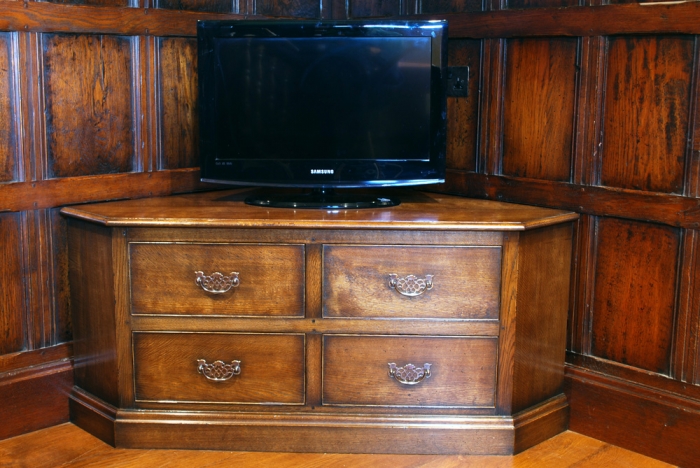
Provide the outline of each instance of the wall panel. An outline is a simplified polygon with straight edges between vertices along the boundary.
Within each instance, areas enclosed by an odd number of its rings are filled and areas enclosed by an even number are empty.
[[[669,374],[673,331],[680,241],[680,230],[664,226],[602,217],[598,223],[594,294],[591,316],[592,328],[591,355],[665,375]]]
[[[483,11],[483,0],[422,0],[421,2],[422,13],[426,14],[439,13],[451,13],[468,12]]]
[[[607,66],[607,81],[605,93],[604,127],[602,165],[600,181],[602,185],[638,190],[682,194],[689,127],[689,102],[693,61],[694,38],[687,36],[666,36],[632,37],[610,37]]]
[[[299,18],[320,18],[320,12],[321,0],[256,0],[256,14],[266,16],[294,17]]]
[[[0,32],[0,183],[16,180],[17,156],[15,146],[14,119],[13,104],[12,100],[14,95],[13,84],[13,73],[16,71],[12,63],[12,40],[11,33],[4,33]]]
[[[199,166],[198,110],[197,89],[198,84],[196,71],[197,63],[197,49],[196,38],[162,38],[158,41],[160,64],[159,68],[161,107],[160,111],[161,123],[162,147],[159,169],[173,169]]]
[[[60,34],[49,34],[44,37],[43,52],[48,160],[48,178],[81,176],[134,171],[134,142],[132,58],[132,39],[127,37]]]
[[[481,68],[481,57],[482,41],[478,40],[461,39],[459,40],[450,40],[448,52],[448,62],[450,66],[469,67],[469,97],[449,97],[447,104],[448,117],[447,122],[447,166],[450,168],[469,171],[476,171],[477,142],[479,113],[479,99]]]
[[[180,10],[197,11],[223,13],[238,13],[238,8],[239,0],[154,0],[157,8]]]
[[[22,237],[21,218],[20,213],[0,213],[0,262],[0,281],[2,281],[0,299],[0,355],[21,351],[25,346],[25,318],[24,263],[21,242]]]
[[[505,175],[551,180],[570,181],[572,159],[572,140],[574,131],[575,89],[577,72],[577,38],[544,38],[540,39],[512,39],[507,42],[507,52],[502,171]]]
[[[348,0],[349,9],[349,16],[354,18],[369,17],[396,16],[400,14],[401,10],[401,0]]]

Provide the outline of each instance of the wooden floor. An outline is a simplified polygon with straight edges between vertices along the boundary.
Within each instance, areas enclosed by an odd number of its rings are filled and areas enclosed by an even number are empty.
[[[414,467],[446,468],[453,467],[505,468],[510,467],[565,468],[569,467],[642,468],[669,467],[669,465],[573,432],[565,432],[516,456],[455,456],[312,454],[235,452],[114,449],[69,423],[9,439],[0,442],[0,467],[54,468],[59,467],[206,467],[303,467],[397,468]]]

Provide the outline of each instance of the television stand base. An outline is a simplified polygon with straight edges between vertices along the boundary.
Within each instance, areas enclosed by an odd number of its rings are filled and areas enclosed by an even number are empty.
[[[400,199],[369,195],[361,193],[338,194],[333,189],[315,188],[309,193],[287,194],[274,193],[270,194],[263,193],[248,197],[244,200],[246,204],[257,206],[280,208],[321,209],[351,209],[380,208],[396,206],[400,204]]]

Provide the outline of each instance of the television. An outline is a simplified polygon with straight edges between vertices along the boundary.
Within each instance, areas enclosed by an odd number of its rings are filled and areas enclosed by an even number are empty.
[[[215,20],[197,22],[201,180],[207,182],[281,189],[294,188],[293,193],[264,192],[245,201],[255,205],[312,208],[340,208],[390,206],[398,204],[400,200],[375,194],[365,198],[354,190],[335,190],[373,187],[408,186],[444,182],[446,141],[447,22],[443,20],[347,20],[343,21],[269,20],[264,21]]]

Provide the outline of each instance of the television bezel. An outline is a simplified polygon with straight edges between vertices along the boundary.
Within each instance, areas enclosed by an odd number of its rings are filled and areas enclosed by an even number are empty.
[[[319,188],[343,188],[405,186],[442,183],[445,179],[447,109],[446,104],[447,66],[447,22],[443,20],[398,20],[392,19],[366,20],[318,21],[294,20],[199,20],[197,27],[199,111],[199,138],[201,181],[220,184],[268,187]],[[277,158],[274,163],[284,165],[287,170],[293,173],[293,180],[268,178],[268,173],[262,172],[253,177],[241,177],[242,167],[250,158],[233,158],[230,166],[214,166],[218,151],[212,134],[216,117],[213,103],[212,86],[206,78],[216,72],[216,56],[211,53],[214,41],[219,38],[230,38],[234,34],[240,37],[361,37],[414,36],[430,37],[431,41],[431,98],[429,139],[430,153],[425,159],[401,160],[357,160],[329,158],[321,163],[314,162],[314,166],[332,170],[333,174],[311,174],[307,160]],[[337,180],[341,168],[356,166],[361,173],[362,165],[370,163],[378,167],[379,172],[374,179],[364,177],[355,179]],[[400,170],[388,174],[386,170],[389,165],[400,166]]]

